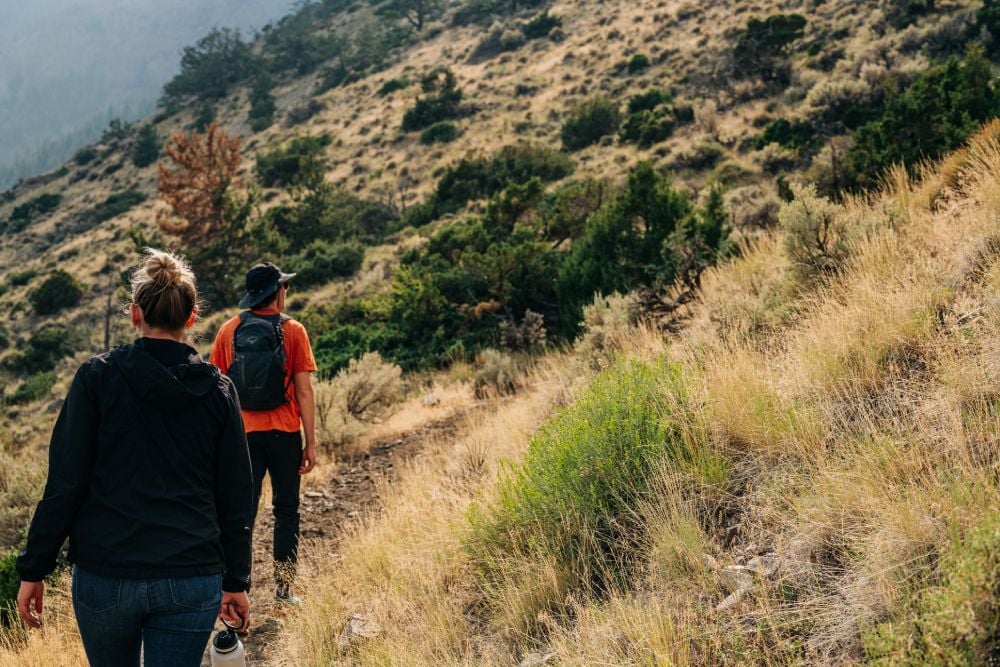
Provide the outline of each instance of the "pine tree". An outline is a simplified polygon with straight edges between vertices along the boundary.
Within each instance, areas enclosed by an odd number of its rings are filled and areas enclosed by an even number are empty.
[[[144,125],[139,133],[135,143],[132,149],[131,158],[134,165],[140,168],[144,168],[154,163],[160,156],[161,144],[154,125]]]
[[[252,131],[259,132],[269,127],[273,124],[276,111],[276,101],[271,91],[273,87],[273,81],[268,73],[262,72],[257,78],[249,96],[251,106],[248,117],[249,123]]]

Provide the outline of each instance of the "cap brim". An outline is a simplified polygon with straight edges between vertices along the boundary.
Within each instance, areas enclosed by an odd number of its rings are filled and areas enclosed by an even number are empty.
[[[238,307],[242,309],[252,308],[264,300],[269,295],[263,294],[256,294],[246,293],[240,301]]]

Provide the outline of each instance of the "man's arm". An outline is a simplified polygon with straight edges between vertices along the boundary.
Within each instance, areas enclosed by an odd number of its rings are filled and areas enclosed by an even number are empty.
[[[300,475],[308,474],[314,468],[316,461],[315,407],[315,403],[310,372],[295,372],[293,377],[295,397],[299,407],[303,429],[305,434],[305,447],[303,451],[302,463],[299,470]]]

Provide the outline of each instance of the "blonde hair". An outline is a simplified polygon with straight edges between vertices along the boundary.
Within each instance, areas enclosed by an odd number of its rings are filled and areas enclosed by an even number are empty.
[[[144,320],[151,326],[171,331],[178,331],[184,328],[198,302],[195,276],[186,260],[168,251],[146,248],[144,252],[142,265],[131,276],[131,301],[141,308]]]

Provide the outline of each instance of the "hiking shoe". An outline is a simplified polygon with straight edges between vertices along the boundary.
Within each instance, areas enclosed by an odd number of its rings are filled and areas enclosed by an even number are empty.
[[[275,599],[286,605],[293,606],[302,606],[302,600],[294,595],[293,596],[290,584],[286,583],[277,583],[275,590]]]

